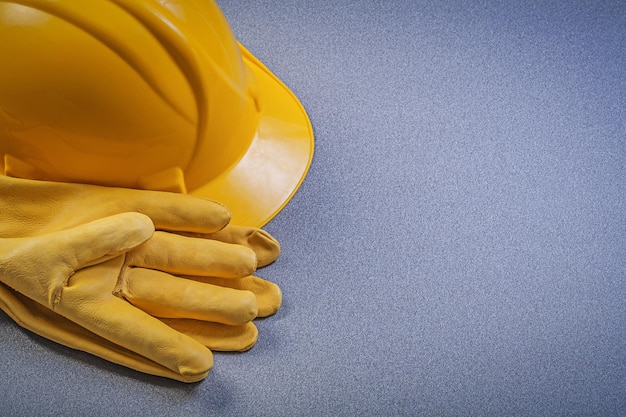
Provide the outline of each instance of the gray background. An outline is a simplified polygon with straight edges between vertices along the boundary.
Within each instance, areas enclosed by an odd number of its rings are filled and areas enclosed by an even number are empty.
[[[203,383],[188,385],[140,374],[54,344],[20,329],[2,313],[0,319],[1,415],[318,416],[329,415],[626,415],[626,6],[624,2],[442,1],[218,0],[237,37],[294,90],[309,112],[316,134],[316,152],[309,176],[292,202],[266,228],[282,242],[283,256],[260,274],[281,284],[285,304],[276,316],[259,321],[260,341],[246,354],[216,354],[215,368]]]

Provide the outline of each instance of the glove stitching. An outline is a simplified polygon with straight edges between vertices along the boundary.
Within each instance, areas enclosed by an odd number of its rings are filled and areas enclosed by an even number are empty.
[[[127,288],[126,272],[127,268],[130,268],[130,257],[128,256],[128,252],[123,254],[124,258],[124,261],[120,269],[120,272],[117,279],[116,284],[113,290],[113,295],[118,297],[122,299],[126,299],[125,293],[125,289]]]
[[[66,286],[67,287],[71,278],[75,273],[73,269],[66,277],[61,284],[56,289],[52,295],[52,299],[49,303],[50,309],[54,311],[56,307],[61,301],[63,290]]]

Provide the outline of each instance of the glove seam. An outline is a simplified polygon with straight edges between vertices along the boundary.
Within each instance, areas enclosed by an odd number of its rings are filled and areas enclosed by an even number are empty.
[[[53,311],[55,310],[56,306],[60,304],[63,292],[63,289],[67,287],[71,278],[75,273],[73,269],[66,277],[53,293],[51,298],[53,298],[49,302],[49,308]]]
[[[124,258],[124,262],[123,262],[114,288],[112,294],[117,297],[126,300],[125,294],[125,290],[127,286],[126,275],[125,273],[127,268],[129,267],[129,259],[128,252],[123,254]]]

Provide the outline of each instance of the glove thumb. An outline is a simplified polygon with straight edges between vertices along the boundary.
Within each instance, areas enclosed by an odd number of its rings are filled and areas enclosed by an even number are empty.
[[[74,270],[76,270],[103,262],[123,253],[127,252],[144,243],[151,238],[155,230],[153,222],[148,216],[134,212],[128,212],[107,217],[78,226],[51,234],[51,238],[56,241],[55,252],[71,255],[68,265]]]
[[[149,217],[139,213],[122,213],[71,228],[35,237],[0,239],[0,280],[35,301],[53,308],[58,293],[72,274],[77,270],[106,261],[132,249],[148,240],[154,232],[154,226]]]

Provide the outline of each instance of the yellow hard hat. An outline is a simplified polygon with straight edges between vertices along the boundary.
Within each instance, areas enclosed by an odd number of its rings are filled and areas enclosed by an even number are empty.
[[[294,194],[307,172],[313,155],[313,132],[306,112],[294,94],[256,58],[237,42],[223,14],[213,0],[0,0],[0,173],[17,177],[182,192],[218,200],[229,207],[235,223],[261,226],[279,212]]]

